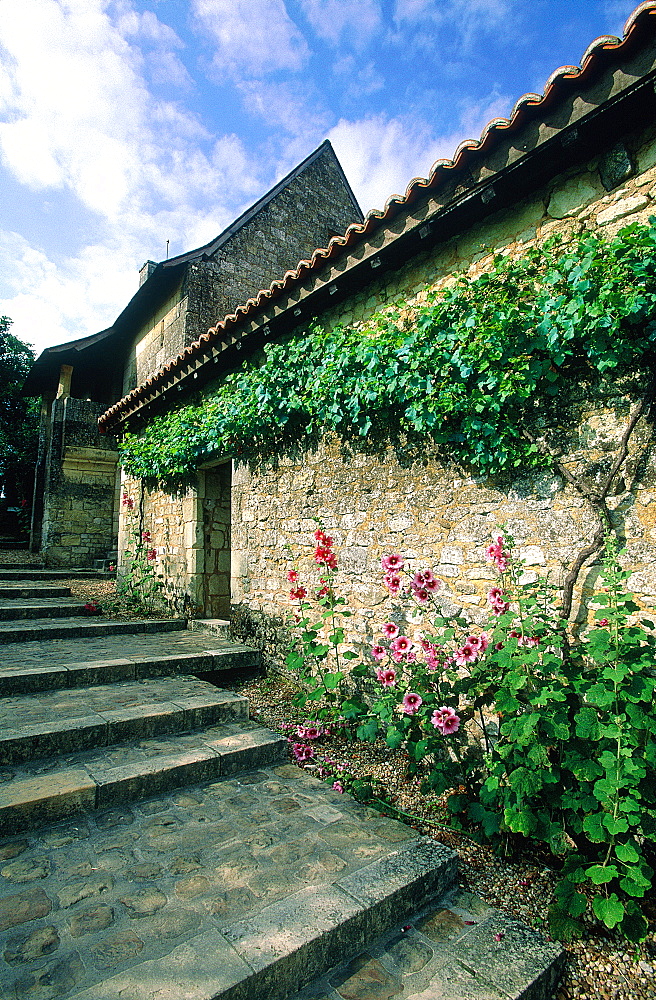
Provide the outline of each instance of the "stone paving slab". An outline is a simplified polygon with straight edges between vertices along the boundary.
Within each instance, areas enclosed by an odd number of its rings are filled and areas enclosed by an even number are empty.
[[[156,634],[186,630],[186,619],[166,619],[106,621],[98,617],[88,620],[73,617],[65,618],[27,622],[1,622],[0,627],[0,644],[64,638],[78,639],[137,633]]]
[[[290,1000],[392,1000],[395,996],[408,1000],[551,1000],[565,963],[565,952],[559,945],[547,941],[537,932],[489,907],[476,895],[460,889],[453,890],[419,910],[403,925],[400,920],[395,927],[369,942],[366,950],[318,977]]]
[[[166,653],[162,653],[162,642],[155,637],[144,635],[112,635],[94,640],[91,650],[99,659],[89,659],[90,648],[87,640],[58,640],[18,643],[5,646],[0,659],[0,696],[17,695],[41,691],[187,673],[212,674],[222,677],[234,671],[258,670],[261,666],[261,654],[251,647],[229,641],[195,637],[185,631],[176,631],[166,635]]]
[[[423,883],[441,895],[455,879],[456,859],[454,852],[336,792],[297,768],[287,764],[260,769],[82,817],[17,837],[0,839],[0,992],[4,1000],[52,1000],[56,997],[98,1000],[277,1000],[306,983],[317,963],[360,953],[373,929],[380,934],[385,912],[395,924],[406,918],[402,872],[424,894]],[[388,898],[372,911],[353,888],[376,882],[383,868],[391,878]]]
[[[51,596],[33,597],[26,599],[13,598],[9,599],[0,595],[0,621],[4,622],[44,618],[64,618],[86,614],[83,603],[73,598],[56,598]]]
[[[0,564],[0,580],[15,581],[59,580],[76,579],[115,579],[115,573],[101,570],[87,569],[65,569],[59,570],[27,567]]]
[[[28,583],[22,584],[18,583],[12,584],[4,584],[0,583],[0,600],[18,598],[65,597],[70,596],[70,587],[53,584],[38,584],[36,585]]]
[[[57,821],[89,809],[100,809],[170,791],[177,787],[209,781],[244,770],[284,763],[287,758],[287,740],[249,720],[206,727],[199,732],[154,738],[37,760],[0,769],[0,835],[35,828],[37,824]]]
[[[217,688],[190,675],[179,675],[84,688],[47,691],[24,696],[4,697],[0,702],[0,763],[9,764],[55,753],[74,752],[137,738],[145,738],[164,733],[178,733],[225,721],[248,717],[248,702],[245,698]]]

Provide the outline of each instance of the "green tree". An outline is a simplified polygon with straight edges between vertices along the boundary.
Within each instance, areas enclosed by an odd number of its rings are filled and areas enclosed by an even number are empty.
[[[0,316],[0,496],[4,496],[7,505],[29,507],[38,439],[38,405],[35,401],[24,398],[21,394],[22,386],[34,361],[35,355],[31,347],[24,343],[9,332],[12,321],[8,316]]]

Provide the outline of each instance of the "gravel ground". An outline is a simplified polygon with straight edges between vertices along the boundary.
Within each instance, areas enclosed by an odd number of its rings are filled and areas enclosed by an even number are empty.
[[[317,754],[331,759],[357,777],[372,775],[387,791],[395,806],[414,817],[406,819],[418,830],[453,848],[459,855],[461,876],[466,886],[492,905],[544,931],[546,915],[557,876],[549,867],[545,858],[527,856],[502,860],[489,849],[476,844],[464,835],[439,827],[440,811],[438,803],[428,807],[414,780],[406,778],[406,759],[402,751],[390,751],[381,740],[373,744],[347,742],[343,737],[333,736],[319,740]],[[556,996],[558,1000],[656,1000],[656,904],[655,900],[647,915],[650,919],[650,935],[641,948],[635,949],[591,919],[583,939],[565,945],[569,958],[567,971]],[[307,720],[307,712],[300,712],[290,704],[295,688],[283,679],[272,676],[245,684],[239,690],[250,699],[252,717],[274,730],[290,735],[289,725]]]

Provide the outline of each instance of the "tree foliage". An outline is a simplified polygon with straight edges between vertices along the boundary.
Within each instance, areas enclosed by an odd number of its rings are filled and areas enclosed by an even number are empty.
[[[36,355],[31,347],[24,343],[9,332],[12,321],[3,315],[0,319],[0,488],[9,502],[18,503],[30,500],[38,436],[38,410],[34,401],[21,396],[21,389]]]
[[[191,481],[199,463],[220,453],[251,462],[266,461],[310,447],[328,430],[345,442],[367,450],[393,443],[410,457],[431,443],[442,455],[485,475],[549,465],[549,456],[524,434],[528,427],[538,434],[562,421],[571,400],[589,401],[591,393],[617,393],[618,379],[627,394],[641,395],[650,377],[656,338],[656,218],[647,226],[632,225],[610,239],[590,233],[567,244],[554,240],[515,259],[497,256],[490,270],[473,279],[461,275],[447,291],[426,293],[426,302],[409,310],[406,303],[374,315],[364,326],[315,327],[265,348],[263,355],[228,376],[210,397],[153,419],[142,432],[125,434],[121,455],[130,474],[167,484]]]

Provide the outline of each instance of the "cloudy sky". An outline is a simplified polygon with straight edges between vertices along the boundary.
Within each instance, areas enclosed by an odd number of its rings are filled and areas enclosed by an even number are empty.
[[[600,34],[619,34],[638,0],[0,0],[0,313],[14,318],[13,332],[38,350],[109,327],[138,286],[138,269],[146,259],[162,260],[169,240],[170,256],[206,243],[326,138],[330,139],[364,211],[382,205],[416,176],[425,176],[436,157],[450,156],[462,138],[478,137],[488,119],[507,114],[523,92],[541,92],[550,73],[559,65],[578,63],[588,44]]]

